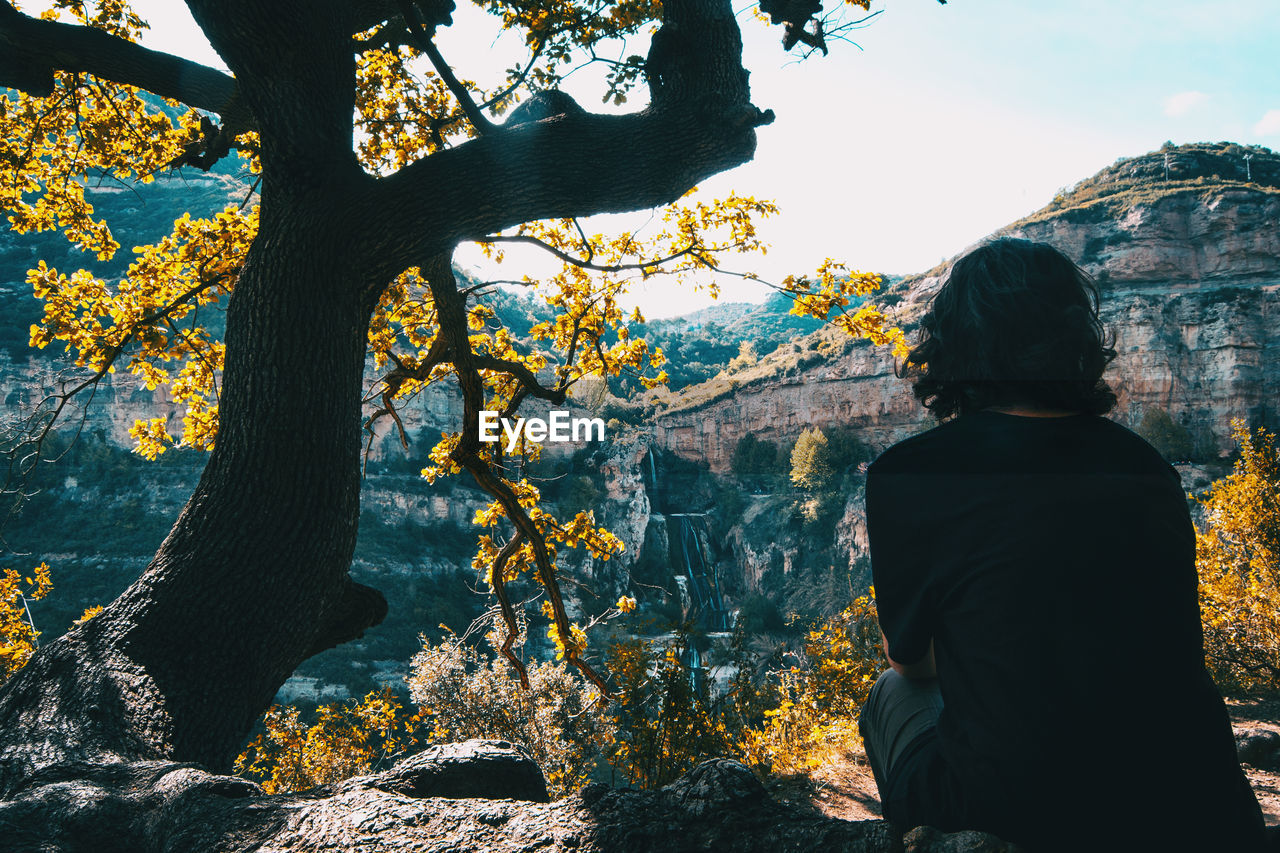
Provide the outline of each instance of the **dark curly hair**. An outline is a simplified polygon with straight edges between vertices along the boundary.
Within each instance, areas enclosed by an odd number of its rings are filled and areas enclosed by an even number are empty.
[[[1113,339],[1099,319],[1099,291],[1094,281],[1063,254],[1049,245],[1004,237],[987,243],[957,260],[921,322],[920,338],[904,364],[903,374],[913,379],[913,393],[940,420],[1000,405],[1032,405],[1043,408],[1103,414],[1115,407],[1116,395],[1101,378],[1105,368],[1116,356]]]

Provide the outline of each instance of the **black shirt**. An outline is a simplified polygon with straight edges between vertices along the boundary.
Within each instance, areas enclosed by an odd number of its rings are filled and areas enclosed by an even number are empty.
[[[1250,850],[1262,842],[1262,814],[1235,757],[1231,727],[1222,701],[1204,669],[1193,528],[1178,475],[1143,439],[1108,419],[1086,415],[1042,419],[982,411],[956,419],[889,448],[869,469],[866,488],[869,540],[879,617],[894,660],[911,664],[924,656],[933,640],[944,707],[934,740],[897,785],[917,822],[987,830],[1037,849]]]

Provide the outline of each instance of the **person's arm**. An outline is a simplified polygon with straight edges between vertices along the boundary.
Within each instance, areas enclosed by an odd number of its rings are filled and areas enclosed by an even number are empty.
[[[894,671],[906,678],[915,679],[935,678],[937,675],[933,644],[931,640],[927,653],[918,661],[908,664],[901,663],[890,657],[887,639],[882,630],[881,634],[883,650],[886,658]]]

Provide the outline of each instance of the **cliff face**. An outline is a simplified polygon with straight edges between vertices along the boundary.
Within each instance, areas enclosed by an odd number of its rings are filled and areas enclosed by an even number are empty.
[[[1255,184],[1212,177],[1237,166],[1229,153],[1202,146],[1172,158],[1174,179],[1165,186],[1150,175],[1162,172],[1161,152],[1121,163],[1081,185],[1077,195],[1056,200],[1054,205],[999,232],[1055,245],[1095,277],[1102,289],[1104,322],[1115,332],[1118,356],[1105,376],[1121,397],[1113,418],[1134,427],[1149,408],[1164,409],[1193,435],[1198,456],[1219,456],[1231,452],[1230,421],[1240,417],[1253,424],[1275,424],[1280,410],[1280,189],[1256,180],[1280,160],[1268,151],[1254,171]],[[671,451],[707,462],[716,472],[728,469],[737,440],[748,432],[773,441],[793,439],[805,426],[852,426],[876,450],[931,425],[885,351],[828,339],[825,354],[807,367],[783,368],[766,360],[727,393],[712,396],[693,388],[661,405],[654,418],[658,443]],[[946,266],[902,282],[886,295],[897,304],[895,320],[910,330],[943,280]]]

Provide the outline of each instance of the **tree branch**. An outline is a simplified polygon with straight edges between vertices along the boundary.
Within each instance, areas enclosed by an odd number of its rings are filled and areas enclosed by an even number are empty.
[[[470,357],[472,363],[477,369],[491,370],[509,374],[515,378],[530,395],[558,405],[566,400],[565,390],[548,388],[539,383],[534,373],[526,366],[517,362],[486,355],[474,354]]]
[[[158,95],[247,124],[250,118],[239,99],[236,80],[229,75],[185,59],[146,48],[92,27],[39,20],[20,13],[10,3],[0,0],[0,84],[20,89],[34,96],[46,96],[54,92],[54,71],[83,72],[118,83],[134,86]]]
[[[434,24],[428,22],[427,28],[423,27],[416,10],[408,0],[401,0],[400,5],[406,25],[416,47],[426,54],[438,74],[454,96],[466,116],[478,134],[492,133],[497,127],[485,117],[474,101],[464,85],[459,81],[433,41]]]
[[[505,128],[431,155],[374,184],[363,198],[354,200],[350,218],[379,252],[374,261],[388,277],[422,259],[449,250],[463,240],[478,239],[526,221],[635,210],[670,203],[705,178],[750,160],[755,148],[754,128],[772,121],[773,115],[752,107],[741,61],[741,39],[729,0],[670,0],[664,4],[664,27],[696,35],[682,39],[689,51],[676,50],[659,84],[651,84],[652,102],[644,111],[627,115],[566,114]]]
[[[601,272],[620,272],[632,270],[644,270],[658,267],[689,254],[698,252],[706,247],[691,245],[663,257],[651,260],[614,264],[597,264],[592,261],[593,252],[588,241],[584,238],[584,244],[589,251],[589,257],[585,259],[574,256],[537,237],[517,234],[518,235],[491,235],[475,242],[482,243],[509,242],[532,245],[544,250],[563,262],[580,268]],[[734,244],[723,247],[730,249],[739,248],[741,244]]]

